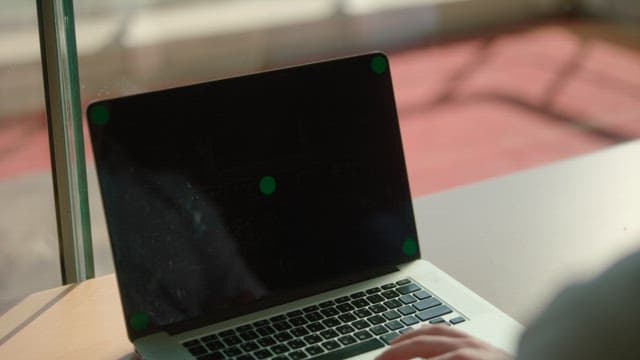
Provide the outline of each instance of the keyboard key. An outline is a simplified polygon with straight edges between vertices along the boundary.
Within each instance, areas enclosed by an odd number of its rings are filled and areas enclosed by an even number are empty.
[[[413,328],[409,327],[399,330],[399,333],[402,334],[409,332],[413,330]]]
[[[334,307],[329,307],[325,308],[320,311],[322,315],[323,315],[326,317],[330,317],[338,315],[340,312]]]
[[[265,359],[272,356],[273,354],[267,349],[263,349],[253,353],[256,358],[261,359]]]
[[[402,286],[396,289],[397,292],[403,295],[405,295],[420,290],[420,289],[417,285],[413,284],[407,284],[409,285]]]
[[[410,295],[405,295],[401,296],[398,300],[400,300],[402,303],[407,304],[415,303],[417,301],[415,297],[409,294]]]
[[[326,308],[335,305],[335,302],[331,300],[320,303],[319,306],[321,308]]]
[[[255,360],[255,359],[252,355],[248,354],[244,354],[236,358],[235,360]]]
[[[273,327],[269,326],[263,326],[265,327],[258,328],[257,331],[260,335],[265,336],[275,333],[276,331]]]
[[[275,323],[273,326],[276,330],[281,331],[291,329],[293,326],[286,321],[280,321],[282,322]]]
[[[290,331],[293,336],[300,337],[305,336],[309,334],[309,332],[306,328],[302,327],[298,327]]]
[[[441,303],[438,299],[434,298],[428,298],[430,299],[423,300],[416,303],[412,305],[413,307],[419,311],[420,311],[439,305],[441,305]]]
[[[377,325],[368,330],[376,336],[381,335],[386,333],[390,331],[384,326],[382,325]]]
[[[237,356],[241,354],[242,354],[242,352],[239,348],[234,346],[235,347],[231,347],[224,350],[223,351],[224,354],[231,357]]]
[[[305,350],[309,355],[316,355],[320,354],[324,352],[324,349],[321,347],[317,345],[306,347]]]
[[[235,330],[231,329],[220,332],[219,335],[221,337],[225,337],[230,336],[235,334]]]
[[[294,327],[298,327],[309,323],[310,322],[306,319],[300,316],[299,317],[291,318],[289,321],[289,323],[293,325]]]
[[[362,318],[364,318],[372,315],[372,313],[370,310],[366,309],[358,309],[353,312],[357,317]]]
[[[351,300],[349,297],[345,296],[341,297],[337,298],[336,297],[335,302],[339,304],[347,302]]]
[[[351,303],[354,307],[358,309],[363,308],[369,305],[369,303],[367,300],[363,299],[358,299],[351,302]]]
[[[332,329],[328,329],[321,332],[320,333],[321,336],[325,339],[332,339],[339,336],[338,332]]]
[[[207,343],[206,344],[207,348],[211,351],[215,351],[223,349],[226,347],[220,340],[214,340]]]
[[[369,322],[368,322],[365,320],[358,320],[351,323],[351,325],[355,328],[359,330],[367,328],[370,326]]]
[[[396,285],[395,283],[387,283],[389,284],[385,284],[380,287],[384,290],[388,290],[393,288],[397,286]]]
[[[275,354],[282,354],[288,352],[289,350],[288,346],[287,346],[283,344],[280,344],[273,346],[269,349]]]
[[[407,326],[411,326],[419,323],[419,320],[414,316],[407,316],[403,318],[402,317],[401,321],[403,324]]]
[[[260,320],[253,323],[253,326],[257,328],[262,327],[270,324],[268,320]]]
[[[339,311],[343,313],[355,310],[355,307],[353,306],[349,303],[343,303],[336,306],[336,307]]]
[[[403,315],[409,315],[414,313],[417,311],[411,306],[403,306],[396,310],[399,312]]]
[[[366,294],[367,294],[371,295],[379,292],[382,290],[378,287],[373,287],[375,288],[371,288],[367,290],[366,289]]]
[[[341,324],[341,323],[337,318],[333,317],[328,319],[322,320],[322,324],[329,328],[337,326]]]
[[[215,334],[210,334],[212,335],[208,335],[201,338],[200,340],[205,343],[208,342],[219,339],[217,338],[219,337]]]
[[[375,325],[380,324],[386,322],[386,319],[380,315],[375,315],[368,318],[367,319],[371,324]]]
[[[450,323],[454,325],[461,323],[465,321],[465,318],[459,316],[455,318],[449,320]]]
[[[286,320],[286,315],[282,314],[280,315],[279,315],[272,317],[269,319],[271,323],[275,323],[280,322]]]
[[[357,332],[356,332],[352,335],[355,337],[359,340],[365,340],[370,338],[374,336],[368,331],[366,330],[362,330]]]
[[[248,330],[250,331],[246,331],[240,334],[240,336],[243,340],[247,341],[255,339],[259,337],[258,333],[252,330]]]
[[[351,326],[347,324],[339,326],[336,329],[336,331],[343,335],[348,334],[355,331],[355,329]]]
[[[314,344],[323,341],[322,337],[316,334],[310,334],[312,335],[305,336],[304,339],[309,345]]]
[[[325,326],[323,325],[319,322],[315,322],[308,325],[307,324],[307,329],[312,332],[318,332],[325,329]]]
[[[285,331],[274,335],[274,338],[280,342],[284,342],[293,339],[293,336],[287,332]]]
[[[247,342],[239,346],[246,352],[251,352],[257,350],[259,347],[257,343],[253,341],[249,341],[251,342]]]
[[[403,305],[400,301],[396,299],[392,299],[392,300],[385,301],[383,304],[387,307],[391,309],[399,307]]]
[[[400,296],[400,294],[394,290],[388,290],[384,291],[380,294],[383,296],[387,299],[392,299],[396,298]]]
[[[385,306],[384,306],[380,304],[377,304],[370,306],[368,309],[374,313],[380,313],[388,310],[387,309]]]
[[[341,360],[352,357],[374,350],[384,347],[384,343],[376,338],[371,338],[371,339],[352,345],[339,349],[329,353],[318,356],[313,358],[315,360]]]
[[[264,337],[256,341],[260,344],[260,345],[264,347],[268,347],[273,345],[277,343],[276,342],[272,337],[268,336],[266,337]]]
[[[239,333],[248,331],[253,329],[253,326],[250,324],[247,324],[240,326],[236,328],[236,331],[239,332]]]
[[[195,345],[197,346],[194,346],[187,348],[190,353],[194,356],[197,356],[205,354],[208,352],[206,348],[204,346],[200,345]]]
[[[373,304],[376,304],[385,301],[385,298],[379,294],[374,294],[367,297],[366,296],[366,300]]]
[[[447,322],[442,318],[440,317],[437,318],[433,319],[428,322],[431,324],[439,324]]]
[[[294,310],[286,313],[287,318],[294,318],[303,315],[303,312],[300,310]]]
[[[286,343],[292,349],[298,349],[303,347],[307,345],[305,342],[299,339],[294,339]]]
[[[197,357],[198,360],[221,360],[225,359],[225,357],[222,353],[218,352],[214,352],[216,353],[212,353],[203,355]]]
[[[196,339],[192,340],[190,340],[182,343],[182,345],[188,348],[189,347],[191,347],[201,345],[200,341],[199,341]]]
[[[309,313],[314,312],[319,310],[319,307],[316,305],[313,305],[306,307],[301,310],[305,313]]]
[[[334,350],[340,347],[340,344],[334,340],[332,340],[322,343],[322,346],[328,351]]]
[[[363,292],[361,291],[352,294],[349,296],[353,299],[358,299],[366,296],[367,295]]]
[[[397,319],[401,317],[401,314],[399,313],[395,310],[390,310],[382,314],[387,320],[392,320]]]
[[[408,279],[404,279],[396,281],[396,284],[399,286],[401,286],[409,284],[411,281]]]
[[[414,296],[419,300],[427,299],[427,298],[431,297],[431,294],[423,290],[413,293],[413,297]]]
[[[288,354],[291,360],[300,360],[305,359],[308,357],[307,354],[302,351],[295,351],[293,352]]]
[[[223,338],[223,342],[228,346],[233,346],[239,344],[243,342],[241,338],[235,335],[231,335],[233,336],[230,336]]]
[[[345,346],[350,345],[357,342],[357,339],[350,335],[346,335],[337,339],[341,344]]]
[[[388,328],[388,329],[394,331],[394,330],[398,330],[405,327],[403,324],[396,320],[394,320],[384,325]]]
[[[399,336],[400,334],[396,332],[392,332],[381,336],[380,339],[384,341],[386,344],[390,344],[392,340]]]
[[[444,305],[440,305],[423,311],[418,313],[416,317],[422,321],[426,321],[434,318],[439,317],[452,312],[452,310],[446,306]]]
[[[346,313],[339,316],[338,317],[340,320],[346,323],[351,322],[357,320],[357,318],[352,314],[350,313]]]
[[[313,312],[306,314],[305,317],[309,322],[315,322],[320,320],[324,318],[319,312]]]

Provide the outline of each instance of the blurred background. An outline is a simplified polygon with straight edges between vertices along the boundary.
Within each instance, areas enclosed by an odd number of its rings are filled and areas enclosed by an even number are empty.
[[[74,4],[83,107],[93,100],[210,80],[372,50],[383,50],[389,55],[412,193],[416,197],[589,152],[640,137],[640,2],[634,0],[199,0],[76,0]],[[20,0],[3,0],[0,4],[0,224],[0,314],[29,293],[61,285],[59,257],[35,2]],[[87,152],[92,229],[97,276],[114,272],[91,155]]]

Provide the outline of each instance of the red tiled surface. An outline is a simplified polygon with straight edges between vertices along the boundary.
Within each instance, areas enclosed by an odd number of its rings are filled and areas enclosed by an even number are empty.
[[[424,47],[391,54],[390,59],[412,192],[414,196],[436,191],[591,151],[640,136],[640,52],[597,40],[583,40],[561,26],[542,25],[526,30]],[[0,179],[49,169],[47,134],[42,113],[26,118],[0,121]]]
[[[390,59],[412,192],[415,196],[452,187],[569,157],[635,138],[640,137],[640,52],[593,40],[583,40],[560,26],[540,26],[524,31],[411,50],[392,55]]]

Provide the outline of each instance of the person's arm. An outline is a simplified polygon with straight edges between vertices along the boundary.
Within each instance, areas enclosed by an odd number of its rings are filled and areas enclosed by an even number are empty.
[[[635,360],[640,359],[640,304],[640,251],[619,262],[598,277],[586,283],[572,286],[562,291],[537,320],[533,322],[523,335],[518,351],[517,360],[531,360],[544,359],[553,360],[568,359],[593,360],[598,359]]]

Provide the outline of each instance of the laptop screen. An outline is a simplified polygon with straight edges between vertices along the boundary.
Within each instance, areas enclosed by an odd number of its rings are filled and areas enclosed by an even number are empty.
[[[351,274],[396,265],[420,257],[389,70],[385,55],[375,53],[92,103],[88,109],[88,120],[120,291],[130,337],[135,338],[172,324],[203,317],[221,319],[279,300],[305,295],[305,290]]]

